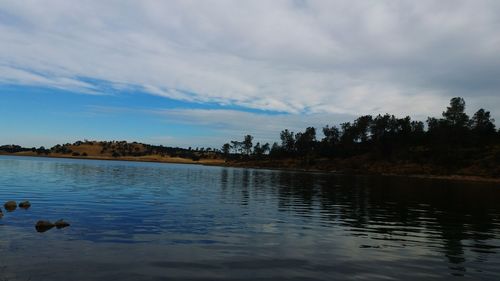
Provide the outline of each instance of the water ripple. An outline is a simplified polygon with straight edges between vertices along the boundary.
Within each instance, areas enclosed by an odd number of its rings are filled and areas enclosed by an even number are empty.
[[[433,180],[385,177],[350,176],[182,165],[107,161],[10,157],[0,156],[0,200],[31,200],[33,208],[6,213],[0,221],[0,265],[0,279],[19,280],[68,280],[68,275],[83,280],[161,280],[165,277],[175,280],[447,280],[453,279],[497,280],[500,261],[500,189],[496,185],[452,182]],[[61,218],[70,221],[72,227],[37,234],[33,224],[40,219],[56,220]]]

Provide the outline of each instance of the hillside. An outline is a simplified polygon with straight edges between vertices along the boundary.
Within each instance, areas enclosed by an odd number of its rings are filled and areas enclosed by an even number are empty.
[[[0,146],[0,154],[5,154],[23,156],[39,156],[54,157],[77,158],[101,159],[110,160],[124,160],[143,161],[162,162],[214,164],[222,163],[225,161],[220,157],[220,153],[211,149],[188,149],[173,147],[157,146],[135,142],[117,141],[78,141],[74,143],[59,144],[47,149],[43,147],[35,148],[26,148],[16,145],[6,145]]]

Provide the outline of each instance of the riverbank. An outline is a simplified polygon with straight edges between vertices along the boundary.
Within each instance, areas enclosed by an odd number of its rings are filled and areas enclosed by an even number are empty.
[[[272,161],[248,161],[226,162],[224,166],[245,168],[262,169],[280,170],[323,173],[332,173],[354,175],[372,175],[393,176],[417,178],[436,179],[445,180],[500,183],[500,178],[484,175],[467,174],[467,170],[462,170],[463,174],[454,174],[456,173],[445,174],[445,171],[441,168],[429,165],[423,165],[404,163],[370,162],[366,161],[364,162],[359,158],[355,160],[351,159],[343,159],[318,161],[314,164],[310,165],[306,167],[294,160]]]
[[[351,165],[344,166],[344,169],[338,167],[339,161],[334,161],[330,160],[330,165],[326,165],[320,166],[316,165],[302,166],[290,160],[282,161],[227,161],[223,159],[205,159],[195,160],[177,157],[159,156],[120,157],[96,156],[49,155],[38,155],[35,153],[0,153],[0,155],[27,157],[58,158],[93,160],[126,161],[181,164],[188,164],[225,167],[259,169],[289,171],[320,173],[326,173],[368,175],[376,175],[406,177],[444,180],[477,182],[500,183],[500,178],[481,175],[461,174],[433,174],[430,166],[410,164],[403,164],[399,165],[393,164],[381,163],[366,165],[356,168]]]
[[[139,156],[135,157],[131,156],[116,157],[108,156],[97,156],[93,155],[89,156],[77,156],[67,155],[49,154],[47,155],[27,152],[25,153],[0,153],[0,155],[10,156],[27,157],[55,158],[73,159],[92,160],[120,161],[146,162],[163,163],[186,164],[211,165],[218,165],[222,166],[225,161],[222,159],[201,159],[196,161],[191,159],[178,157],[161,156],[155,155]]]

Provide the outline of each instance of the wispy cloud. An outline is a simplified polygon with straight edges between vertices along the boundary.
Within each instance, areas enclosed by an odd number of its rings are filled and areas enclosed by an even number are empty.
[[[340,114],[383,113],[437,115],[451,96],[464,96],[470,102],[500,109],[500,55],[500,2],[492,0],[396,1],[263,1],[89,1],[9,1],[1,1],[0,14],[0,84],[42,85],[90,93],[100,93],[108,91],[92,81],[103,81],[119,89],[129,87],[139,88],[151,94],[192,102],[213,102],[290,113],[332,113]]]

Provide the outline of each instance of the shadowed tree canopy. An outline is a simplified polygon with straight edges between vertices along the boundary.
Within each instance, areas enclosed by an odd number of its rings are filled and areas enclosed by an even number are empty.
[[[500,132],[496,131],[494,122],[489,111],[480,108],[471,118],[465,113],[466,105],[464,99],[459,97],[455,97],[450,100],[450,104],[442,114],[442,118],[431,117],[427,118],[427,131],[422,121],[413,120],[408,116],[400,118],[390,114],[378,115],[374,117],[370,115],[363,115],[351,122],[341,123],[339,127],[327,125],[322,128],[323,138],[318,142],[315,127],[307,127],[304,132],[295,133],[287,129],[280,132],[280,143],[274,143],[270,149],[267,143],[265,147],[258,143],[253,149],[253,159],[263,160],[284,159],[298,159],[303,165],[314,165],[315,159],[328,166],[325,161],[333,161],[337,159],[366,159],[358,165],[379,161],[400,162],[405,164],[426,165],[433,165],[444,171],[457,171],[473,165],[477,169],[488,169],[489,173],[500,175]],[[250,154],[253,138],[248,134],[241,143],[240,153]]]
[[[462,128],[467,126],[469,121],[469,117],[465,112],[465,102],[463,98],[459,97],[455,97],[450,100],[450,105],[445,112],[442,113],[443,116],[448,125],[452,127],[457,127]]]
[[[340,130],[335,126],[329,127],[328,125],[324,127],[323,128],[322,130],[325,137],[322,140],[323,142],[328,144],[330,145],[334,145],[338,143],[340,139]]]
[[[314,127],[309,127],[302,133],[297,133],[295,137],[295,144],[297,151],[298,155],[305,155],[312,152],[315,149],[316,145],[316,131]]]
[[[231,146],[229,143],[225,143],[222,147],[221,149],[222,153],[226,156],[228,156],[230,152]]]
[[[253,136],[249,135],[246,135],[242,143],[243,147],[243,149],[247,155],[249,155],[252,149],[253,145],[252,140],[253,142]]]
[[[281,144],[281,148],[287,153],[293,153],[295,150],[295,142],[294,133],[289,131],[287,128],[280,133]]]
[[[474,115],[471,120],[471,129],[479,134],[484,135],[491,135],[495,133],[495,123],[494,125],[495,120],[491,118],[490,113],[489,111],[485,111],[485,110],[481,108]]]

